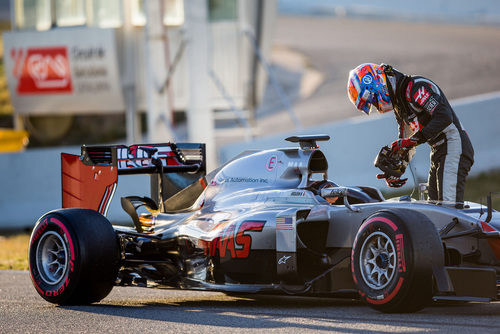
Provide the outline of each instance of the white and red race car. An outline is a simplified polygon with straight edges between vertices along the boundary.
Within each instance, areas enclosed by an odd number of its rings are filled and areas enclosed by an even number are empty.
[[[62,186],[63,208],[48,212],[38,220],[31,236],[29,258],[31,278],[38,293],[49,302],[59,304],[84,304],[96,302],[106,297],[114,286],[168,287],[241,293],[341,296],[352,298],[358,296],[370,306],[384,312],[412,312],[424,307],[433,300],[489,301],[498,299],[498,275],[500,268],[500,214],[491,208],[470,202],[461,210],[452,205],[404,198],[385,200],[378,190],[370,187],[343,187],[327,179],[328,161],[315,142],[330,139],[325,134],[286,138],[300,146],[260,151],[245,152],[211,173],[205,174],[204,144],[165,144],[122,146],[83,146],[81,156],[62,154]],[[131,216],[132,227],[112,225],[105,215],[117,184],[118,175],[151,173],[151,197],[128,196],[121,199],[122,207]]]

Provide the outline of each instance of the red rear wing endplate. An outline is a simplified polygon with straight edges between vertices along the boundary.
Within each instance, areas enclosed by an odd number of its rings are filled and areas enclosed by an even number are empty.
[[[90,166],[83,164],[78,155],[62,153],[61,158],[62,177],[61,181],[62,185],[62,208],[87,208],[95,210],[104,215],[106,215],[112,197],[117,186],[118,172],[117,168],[112,166]]]
[[[118,175],[135,174],[149,174],[157,172],[157,168],[151,164],[151,149],[155,150],[155,155],[161,160],[164,173],[205,172],[205,145],[182,143],[178,144],[169,143],[165,144],[148,144],[127,146],[123,145],[105,146],[82,146],[81,156],[61,153],[62,195],[62,208],[89,208],[106,215],[108,208],[117,186]]]

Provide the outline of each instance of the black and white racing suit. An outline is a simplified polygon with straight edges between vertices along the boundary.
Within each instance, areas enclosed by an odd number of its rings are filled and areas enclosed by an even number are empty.
[[[466,178],[474,160],[474,151],[469,138],[443,92],[435,83],[428,79],[420,76],[408,76],[387,66],[383,66],[389,78],[389,83],[395,84],[395,93],[389,88],[399,128],[399,138],[412,138],[419,144],[426,142],[431,146],[431,153],[430,157],[431,163],[428,180],[429,199],[463,203]]]

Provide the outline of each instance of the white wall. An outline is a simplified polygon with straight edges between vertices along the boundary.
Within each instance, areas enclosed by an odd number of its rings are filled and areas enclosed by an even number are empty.
[[[80,147],[60,147],[47,149],[32,149],[22,153],[0,154],[0,229],[22,229],[32,227],[38,218],[46,212],[61,207],[61,195],[60,152],[80,155]],[[145,175],[120,176],[114,199],[109,208],[108,216],[115,221],[128,222],[130,218],[121,208],[119,198],[128,195],[149,196],[149,176]]]

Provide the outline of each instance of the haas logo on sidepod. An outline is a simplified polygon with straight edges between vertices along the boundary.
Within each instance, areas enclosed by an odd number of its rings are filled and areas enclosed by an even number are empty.
[[[67,51],[67,47],[46,47],[44,48],[27,48],[26,51],[21,48],[11,50],[11,56],[14,61],[13,76],[18,79],[17,94],[24,94],[62,93],[72,93],[72,88],[71,75]]]

